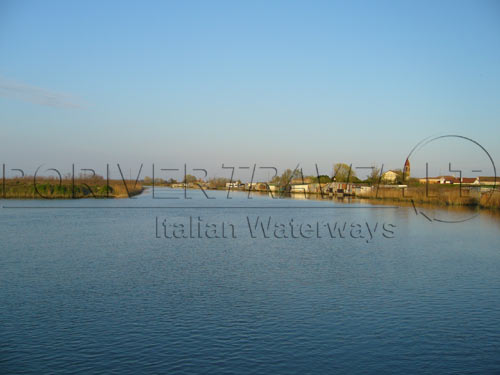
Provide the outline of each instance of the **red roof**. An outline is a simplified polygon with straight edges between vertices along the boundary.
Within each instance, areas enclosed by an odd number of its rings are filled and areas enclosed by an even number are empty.
[[[476,178],[469,178],[465,177],[463,178],[462,179],[462,183],[474,183],[476,180]]]

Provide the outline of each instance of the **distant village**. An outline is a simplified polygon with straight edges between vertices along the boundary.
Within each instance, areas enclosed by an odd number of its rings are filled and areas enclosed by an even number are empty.
[[[492,176],[466,177],[447,175],[423,178],[411,178],[410,162],[406,159],[403,170],[395,169],[382,172],[377,168],[373,167],[368,177],[363,180],[359,179],[351,166],[343,163],[338,163],[334,165],[332,176],[325,175],[315,176],[304,176],[301,170],[285,170],[282,175],[273,177],[270,181],[252,182],[233,181],[227,178],[216,177],[206,180],[199,179],[194,176],[187,174],[181,182],[171,179],[167,181],[160,179],[153,180],[147,177],[143,181],[145,185],[166,186],[173,188],[207,189],[277,193],[304,194],[326,194],[330,196],[357,196],[370,195],[374,188],[379,189],[401,189],[409,187],[417,187],[423,185],[431,185],[459,186],[472,191],[481,192],[481,187],[487,189],[496,185],[496,177]]]

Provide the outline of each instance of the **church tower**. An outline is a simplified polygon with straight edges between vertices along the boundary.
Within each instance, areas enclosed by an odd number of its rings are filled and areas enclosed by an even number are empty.
[[[403,175],[405,180],[409,179],[410,177],[410,163],[408,159],[406,159],[404,166]]]

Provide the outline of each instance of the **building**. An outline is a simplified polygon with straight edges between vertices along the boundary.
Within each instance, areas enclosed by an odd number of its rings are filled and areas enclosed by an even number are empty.
[[[256,189],[258,184],[260,183],[257,182],[251,182],[246,184],[246,188],[249,190],[254,190]]]
[[[398,177],[398,171],[390,170],[382,174],[382,180],[388,182],[392,183],[396,182],[396,181]]]
[[[313,183],[313,179],[310,177],[303,177],[301,178],[296,178],[292,179],[289,183],[292,185],[308,184]]]
[[[290,185],[290,192],[293,193],[300,193],[304,194],[309,193],[309,185],[307,184],[292,184],[294,185]]]
[[[471,184],[478,185],[480,183],[479,178],[471,178],[463,177],[461,182],[463,183],[461,184]]]
[[[478,179],[478,184],[483,185],[500,185],[500,177],[492,176],[493,177],[485,176],[480,176]]]
[[[236,189],[242,187],[244,188],[245,186],[246,185],[239,182],[228,182],[230,183],[226,183],[226,189]]]
[[[444,179],[444,176],[440,176],[442,177],[436,177],[420,178],[418,179],[420,183],[422,183],[437,184],[441,183],[443,177]]]
[[[404,166],[403,172],[404,180],[406,180],[410,178],[410,164],[409,159],[406,159]]]
[[[246,185],[246,189],[250,191],[259,191],[263,192],[268,191],[272,191],[276,190],[274,184],[269,184],[265,182],[253,182],[251,183],[247,183]]]
[[[439,184],[458,184],[477,185],[480,183],[479,178],[475,178],[463,177],[461,178],[453,176],[438,176],[436,177],[420,178],[419,181],[420,183]]]

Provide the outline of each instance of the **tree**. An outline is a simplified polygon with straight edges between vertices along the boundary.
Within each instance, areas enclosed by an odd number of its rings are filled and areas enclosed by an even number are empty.
[[[277,184],[279,184],[281,177],[277,175],[276,176],[272,176],[274,177],[270,180],[270,183]]]
[[[271,180],[270,182],[279,185],[280,187],[284,187],[290,183],[292,179],[296,178],[298,179],[302,178],[302,171],[299,169],[294,170],[288,169],[286,169],[282,174],[281,176],[274,176]]]
[[[216,188],[214,189],[220,188],[224,188],[226,187],[226,183],[230,183],[230,179],[222,177],[215,177],[208,180],[208,184],[210,188]]]
[[[294,173],[291,169],[286,169],[282,174],[279,181],[279,185],[282,186],[286,186],[290,182],[293,177]]]
[[[327,175],[321,175],[317,176],[310,176],[311,180],[317,183],[327,183],[331,182],[331,178]]]
[[[381,177],[380,174],[380,169],[375,166],[372,166],[372,169],[366,180],[366,181],[372,185],[377,185]]]
[[[154,184],[160,186],[158,185],[163,185],[165,182],[165,180],[161,178],[155,178],[154,180]]]
[[[333,179],[338,182],[347,182],[352,181],[354,177],[357,177],[355,172],[356,171],[352,170],[352,164],[351,166],[344,163],[336,163],[333,168]]]
[[[297,169],[299,168],[295,169],[292,173],[292,178],[295,179],[302,179],[303,177],[302,169]]]
[[[403,176],[403,171],[400,169],[398,169],[392,170],[397,174],[395,183],[400,185],[405,183]]]
[[[183,180],[183,183],[193,183],[197,181],[197,178],[195,176],[189,174],[185,175],[185,176]]]
[[[354,177],[350,177],[349,181],[355,183],[360,183],[363,181],[356,176],[352,176]]]

